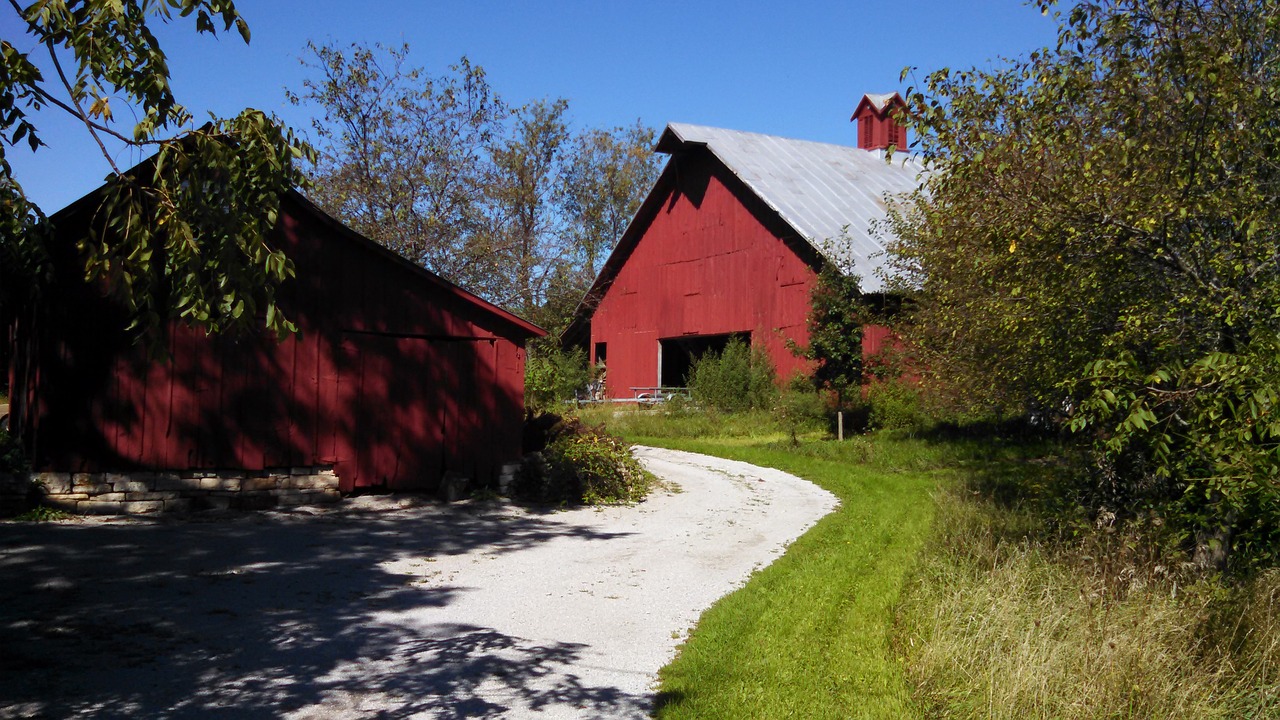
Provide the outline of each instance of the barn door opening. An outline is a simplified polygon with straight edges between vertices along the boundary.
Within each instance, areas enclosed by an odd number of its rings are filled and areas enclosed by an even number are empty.
[[[662,387],[688,387],[693,362],[707,353],[721,353],[732,338],[738,338],[745,344],[750,345],[751,337],[750,331],[724,334],[688,336],[660,339],[659,344],[660,358],[658,384]]]

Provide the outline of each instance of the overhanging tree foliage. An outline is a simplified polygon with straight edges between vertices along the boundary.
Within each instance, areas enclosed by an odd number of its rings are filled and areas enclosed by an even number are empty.
[[[275,225],[279,196],[303,181],[295,163],[310,151],[275,119],[254,110],[192,128],[192,116],[173,96],[165,56],[147,24],[191,17],[199,34],[234,28],[247,43],[250,29],[230,0],[41,0],[24,7],[11,0],[7,2],[26,35],[0,42],[0,147],[6,151],[24,144],[35,152],[44,144],[33,113],[45,109],[66,112],[82,124],[99,148],[109,175],[87,235],[77,240],[88,278],[99,280],[129,308],[135,329],[149,333],[173,316],[215,332],[249,325],[261,313],[268,328],[284,334],[293,327],[276,308],[274,289],[294,272],[290,261],[267,241],[267,232]],[[27,198],[7,159],[0,158],[0,319],[13,316],[37,300],[46,279],[49,230],[46,214]],[[131,171],[114,160],[122,147],[154,158]],[[137,121],[129,128],[115,122],[121,104],[132,108]],[[50,70],[48,78],[31,54],[40,53]]]
[[[1229,543],[1244,556],[1275,558],[1280,520],[1280,418],[1276,418],[1280,363],[1280,7],[1260,0],[1118,0],[1077,3],[1063,19],[1058,45],[991,71],[935,72],[909,105],[931,173],[921,194],[893,214],[895,263],[909,288],[921,291],[915,340],[935,353],[922,364],[971,390],[973,398],[1039,412],[1093,438],[1101,464],[1084,475],[1092,500],[1132,514],[1150,506],[1176,520],[1207,549]]]

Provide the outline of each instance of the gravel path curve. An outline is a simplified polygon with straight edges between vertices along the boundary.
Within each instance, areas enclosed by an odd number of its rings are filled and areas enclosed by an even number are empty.
[[[0,717],[285,717],[292,718],[427,717],[644,718],[652,704],[657,670],[668,661],[699,615],[836,506],[835,497],[807,482],[781,472],[717,458],[653,448],[636,448],[644,465],[674,487],[635,506],[538,513],[500,504],[468,503],[446,506],[403,497],[357,498],[336,510],[257,514],[211,520],[91,521],[50,525],[0,524]]]

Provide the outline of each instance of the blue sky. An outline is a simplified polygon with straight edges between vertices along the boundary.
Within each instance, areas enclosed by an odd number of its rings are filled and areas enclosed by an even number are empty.
[[[286,104],[284,87],[299,87],[306,72],[299,61],[307,42],[411,44],[410,62],[438,74],[464,54],[487,71],[492,87],[510,103],[564,96],[577,127],[623,125],[638,120],[659,129],[668,122],[688,122],[842,144],[856,142],[849,116],[863,93],[906,89],[898,75],[905,65],[920,67],[920,74],[942,67],[986,66],[999,57],[1020,56],[1054,41],[1055,22],[1019,0],[923,0],[820,2],[721,2],[509,1],[484,0],[376,2],[238,0],[237,7],[250,24],[253,41],[246,47],[234,31],[212,38],[194,34],[194,24],[180,18],[157,33],[169,58],[176,95],[202,121],[208,111],[229,116],[249,106],[277,114],[298,129],[308,128],[311,112]],[[45,212],[57,210],[97,186],[110,168],[80,127],[58,113],[44,112],[38,119],[48,147],[32,155],[24,146],[5,150],[19,180]],[[0,9],[0,36],[28,52],[34,50],[11,8]],[[127,113],[117,113],[126,131],[132,126]]]

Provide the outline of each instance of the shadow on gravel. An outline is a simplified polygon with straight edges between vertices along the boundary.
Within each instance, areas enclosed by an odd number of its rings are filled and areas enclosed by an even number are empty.
[[[564,643],[540,645],[482,627],[393,623],[384,615],[447,605],[467,588],[434,585],[419,576],[392,573],[380,565],[390,560],[430,563],[431,557],[477,550],[499,554],[567,535],[603,540],[612,537],[556,521],[555,515],[514,517],[480,507],[427,507],[389,512],[339,512],[313,516],[262,514],[220,519],[107,524],[0,525],[0,717],[182,718],[187,717],[406,717],[419,713],[448,718],[498,717],[510,708],[495,697],[536,708],[564,704],[606,716],[641,713],[651,700],[607,687],[583,687],[571,670],[583,647]]]

